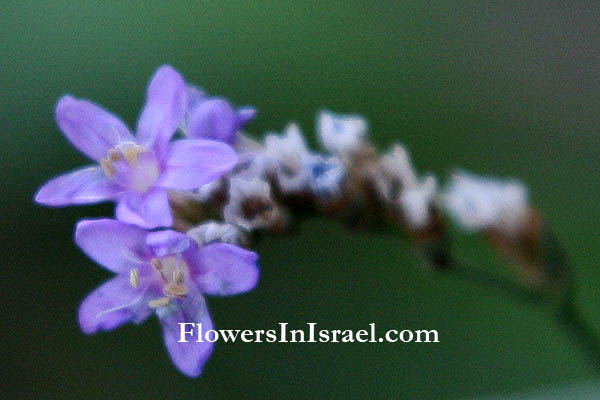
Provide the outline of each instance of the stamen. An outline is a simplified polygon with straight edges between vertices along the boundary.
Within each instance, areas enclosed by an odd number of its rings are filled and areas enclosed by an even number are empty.
[[[148,306],[151,308],[157,308],[166,306],[170,305],[171,301],[171,298],[167,297],[164,297],[149,301]]]
[[[177,283],[178,284],[182,284],[184,281],[184,276],[183,271],[179,270],[173,272],[173,281]]]
[[[113,163],[124,159],[132,167],[136,167],[138,163],[138,158],[140,154],[146,152],[145,148],[136,144],[129,143],[125,146],[119,146],[116,148],[109,149],[107,157],[100,160],[100,162],[106,176],[111,179],[116,175],[116,171],[114,167]]]
[[[122,159],[121,155],[117,149],[111,148],[108,152],[108,160],[109,162],[113,162],[118,161]]]
[[[171,297],[183,297],[189,292],[189,288],[185,285],[183,284],[167,283],[163,289],[163,293],[168,296]]]
[[[155,269],[159,271],[162,270],[163,266],[160,260],[156,258],[155,258],[151,260],[151,264]]]
[[[100,161],[101,167],[102,167],[105,174],[109,179],[111,179],[115,176],[116,172],[112,163],[109,159],[101,159]]]
[[[137,268],[135,268],[130,271],[129,280],[131,286],[135,288],[137,288],[139,284],[139,272]]]
[[[142,146],[136,145],[129,145],[131,146],[124,147],[122,151],[122,153],[125,159],[130,166],[134,167],[137,165],[138,161],[138,156],[143,153],[145,152],[145,150]]]

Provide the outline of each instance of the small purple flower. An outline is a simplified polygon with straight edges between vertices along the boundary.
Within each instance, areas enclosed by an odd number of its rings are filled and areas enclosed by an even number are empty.
[[[76,170],[53,179],[40,188],[35,199],[39,203],[51,206],[64,206],[74,204],[87,204],[110,200],[118,202],[116,213],[118,219],[147,228],[152,228],[172,225],[172,218],[167,195],[168,190],[194,190],[217,179],[230,170],[237,163],[237,156],[232,148],[223,143],[202,139],[186,139],[169,142],[172,136],[183,121],[188,105],[188,93],[183,77],[170,66],[162,66],[155,73],[148,87],[146,104],[138,121],[135,138],[120,119],[92,102],[67,96],[60,99],[56,108],[56,117],[59,127],[72,144],[89,157],[100,164]]]
[[[187,90],[191,100],[188,109],[186,132],[189,137],[195,139],[211,139],[233,145],[236,141],[236,133],[252,120],[256,115],[256,110],[251,107],[241,107],[235,110],[227,100],[215,97],[205,97],[203,93],[197,88],[190,86]]]
[[[82,220],[76,227],[75,240],[79,247],[91,258],[107,269],[118,274],[92,292],[82,303],[79,310],[80,328],[89,335],[101,330],[110,331],[128,322],[139,324],[155,312],[160,319],[165,344],[172,360],[179,370],[191,377],[199,376],[213,349],[213,343],[190,341],[179,343],[180,328],[179,323],[201,323],[205,332],[213,327],[203,294],[223,296],[247,292],[256,286],[259,275],[256,253],[225,243],[215,243],[199,248],[194,240],[184,234],[170,230],[149,232],[137,226],[110,219]]]

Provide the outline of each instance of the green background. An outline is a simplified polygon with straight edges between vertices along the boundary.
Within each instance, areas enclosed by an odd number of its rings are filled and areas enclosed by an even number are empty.
[[[577,1],[327,1],[146,1],[131,5],[114,1],[5,1],[0,5],[1,251],[1,392],[5,398],[195,398],[362,398],[451,399],[527,392],[593,380],[599,371],[548,312],[487,287],[424,271],[412,248],[399,238],[349,232],[331,220],[308,220],[297,238],[268,238],[260,243],[262,278],[256,291],[237,297],[208,299],[214,321],[219,328],[268,329],[283,321],[295,328],[312,321],[327,329],[363,329],[372,321],[381,329],[437,329],[440,333],[440,344],[218,344],[203,376],[194,380],[183,377],[172,366],[164,350],[157,320],[88,337],[77,328],[77,306],[84,296],[110,275],[85,257],[72,243],[73,224],[81,218],[112,215],[112,205],[58,209],[41,208],[32,203],[34,191],[47,179],[88,162],[68,144],[55,125],[53,111],[57,98],[65,93],[92,99],[113,111],[133,126],[143,102],[146,83],[156,67],[167,62],[210,93],[228,96],[234,103],[256,105],[261,115],[248,129],[257,136],[270,129],[279,130],[290,120],[298,121],[314,144],[314,113],[322,108],[365,115],[370,123],[373,141],[382,149],[398,140],[409,146],[419,170],[435,172],[442,178],[459,165],[479,173],[518,177],[530,185],[532,198],[571,255],[577,288],[577,307],[596,329],[600,330],[598,194],[600,142],[599,2]],[[456,254],[478,267],[501,273],[506,267],[479,238],[454,232]]]

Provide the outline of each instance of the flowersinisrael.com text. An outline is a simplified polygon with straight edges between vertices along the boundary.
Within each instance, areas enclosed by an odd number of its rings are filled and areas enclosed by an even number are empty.
[[[225,342],[266,343],[349,343],[357,342],[362,343],[400,342],[405,343],[439,343],[439,333],[435,330],[398,330],[394,329],[388,330],[381,336],[376,335],[376,323],[370,323],[368,329],[360,330],[329,330],[317,328],[317,323],[307,323],[306,329],[288,329],[288,323],[279,323],[277,328],[265,330],[215,329],[204,330],[201,323],[179,323],[180,329],[180,336],[178,342],[185,343],[189,341],[204,342],[212,342],[221,341]]]

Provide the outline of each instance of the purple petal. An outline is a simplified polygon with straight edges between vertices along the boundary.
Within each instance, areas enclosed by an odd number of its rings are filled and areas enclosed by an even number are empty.
[[[259,270],[257,262],[258,257],[256,253],[251,251],[246,250],[234,245],[223,243],[214,243],[201,248],[199,252],[197,265],[191,266],[194,279],[198,285],[201,292],[212,295],[230,295],[242,293],[251,290],[256,286],[259,276]]]
[[[95,290],[84,299],[79,309],[79,321],[82,331],[87,334],[91,334],[101,330],[110,331],[130,321],[137,324],[143,321],[152,314],[152,310],[147,306],[147,300],[145,292],[148,283],[141,279],[138,288],[133,288],[130,283],[128,275],[123,274],[109,280]]]
[[[84,154],[97,161],[105,157],[108,151],[120,142],[134,140],[128,129],[119,118],[90,101],[77,99],[71,96],[64,96],[58,101],[56,109],[56,117],[59,127],[67,138]]]
[[[181,333],[181,328],[179,323],[185,323],[202,324],[202,331],[205,332],[214,328],[203,296],[196,290],[189,293],[185,299],[177,299],[171,306],[158,308],[157,313],[160,319],[163,331],[163,336],[166,347],[173,362],[179,370],[188,376],[193,377],[199,376],[202,372],[204,365],[210,356],[214,347],[214,343],[209,342],[202,338],[205,342],[197,342],[197,336],[186,336],[187,342],[179,342]],[[198,327],[194,326],[193,331],[196,335]],[[193,326],[189,325],[185,329],[189,330]]]
[[[139,119],[137,126],[137,138],[139,143],[154,150],[160,159],[169,141],[182,121],[185,114],[188,102],[188,95],[183,77],[174,69],[169,66],[162,66],[155,73],[148,87],[146,104]]]
[[[117,206],[116,213],[117,218],[121,221],[136,225],[148,229],[171,226],[173,222],[167,194],[165,190],[156,187],[155,189],[145,194],[128,193],[122,196],[119,201]]]
[[[238,158],[234,150],[224,143],[209,140],[191,139],[174,141],[169,146],[167,154],[163,164],[163,173],[157,185],[170,189],[183,190],[189,190],[196,189],[219,178],[232,169],[237,162]]]
[[[199,103],[191,112],[187,128],[189,137],[196,139],[212,139],[230,144],[234,141],[234,137],[236,132],[236,117],[233,110],[227,101],[220,99],[211,99]]]
[[[40,188],[36,194],[35,201],[41,204],[52,206],[62,206],[74,204],[80,204],[95,203],[115,198],[121,192],[121,188],[112,181],[106,177],[101,168],[97,167],[86,167],[59,176],[49,181]]]
[[[257,110],[252,107],[239,107],[236,112],[236,130],[240,129],[250,122],[255,118],[257,114]]]
[[[205,96],[203,90],[193,85],[188,85],[186,89],[188,94],[188,110],[192,110],[193,109],[201,102],[205,100]]]
[[[162,231],[152,232],[147,235],[146,240],[146,244],[151,250],[154,256],[159,257],[163,257],[170,254],[178,254],[183,252],[189,248],[194,242],[185,234],[171,230],[164,230]]]
[[[147,232],[143,229],[137,226],[128,224],[112,219],[99,219],[97,220],[84,220],[79,222],[76,227],[75,234],[75,242],[88,256],[101,265],[110,270],[117,273],[128,273],[131,269],[144,262],[144,251]]]

